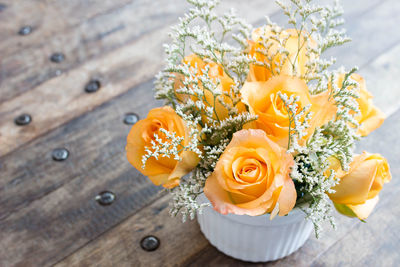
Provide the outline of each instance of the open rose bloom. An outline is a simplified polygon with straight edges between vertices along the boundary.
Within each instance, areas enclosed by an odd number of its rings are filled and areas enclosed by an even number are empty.
[[[354,154],[355,140],[368,135],[383,123],[385,116],[374,104],[372,94],[367,90],[366,81],[353,70],[334,69],[334,62],[322,57],[325,50],[349,41],[342,31],[333,30],[339,23],[323,24],[331,30],[321,28],[326,17],[335,21],[339,14],[330,9],[314,10],[315,19],[289,17],[290,28],[284,29],[270,22],[261,28],[253,29],[233,15],[219,16],[213,14],[216,1],[191,1],[195,8],[184,17],[172,33],[172,45],[166,46],[167,66],[156,78],[156,97],[165,101],[165,106],[151,110],[146,117],[135,124],[128,135],[126,148],[128,160],[133,166],[155,184],[165,186],[173,196],[171,213],[192,217],[204,206],[195,200],[204,193],[215,211],[224,214],[259,216],[269,214],[271,218],[290,214],[293,209],[300,208],[316,226],[327,218],[331,218],[334,206],[341,214],[363,220],[369,216],[379,200],[379,193],[391,179],[388,161],[380,155],[366,152],[360,155]],[[300,7],[291,7],[299,12]]]
[[[223,214],[231,213],[243,215],[244,214],[254,216],[272,212],[277,205],[279,208],[279,215],[283,216],[289,213],[294,206],[296,201],[296,191],[292,180],[289,175],[290,167],[293,167],[293,157],[278,145],[270,140],[262,130],[242,130],[235,133],[230,143],[227,147],[216,165],[215,170],[206,181],[204,190],[205,194],[217,211]]]

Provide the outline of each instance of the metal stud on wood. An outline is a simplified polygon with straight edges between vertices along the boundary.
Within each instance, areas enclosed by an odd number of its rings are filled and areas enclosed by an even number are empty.
[[[95,199],[100,205],[105,206],[110,205],[115,201],[116,197],[114,193],[110,191],[102,191],[104,192],[100,192],[95,198]]]
[[[142,249],[146,251],[153,251],[157,249],[160,245],[160,240],[156,237],[152,235],[150,235],[143,238],[140,243]]]
[[[52,151],[52,156],[53,160],[58,161],[62,161],[66,160],[69,156],[69,151],[65,148],[57,148]]]
[[[26,35],[30,34],[33,30],[33,28],[31,26],[27,25],[28,26],[24,26],[19,30],[18,34],[23,36]]]
[[[132,125],[136,123],[139,119],[139,116],[137,114],[133,113],[126,113],[124,117],[123,122],[128,125]]]
[[[20,115],[14,119],[15,124],[19,126],[22,126],[27,125],[32,121],[32,117],[28,114],[22,114]]]
[[[100,81],[93,79],[94,80],[90,80],[85,87],[85,92],[89,93],[93,93],[99,90],[101,86],[101,85]]]
[[[56,52],[58,53],[53,53],[50,58],[51,61],[55,63],[60,63],[60,62],[64,61],[65,57],[63,53]]]

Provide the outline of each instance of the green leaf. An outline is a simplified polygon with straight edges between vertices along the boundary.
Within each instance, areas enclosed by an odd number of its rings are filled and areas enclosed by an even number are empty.
[[[342,204],[334,203],[334,205],[337,211],[342,214],[349,217],[357,217],[357,216],[349,207],[344,204]]]

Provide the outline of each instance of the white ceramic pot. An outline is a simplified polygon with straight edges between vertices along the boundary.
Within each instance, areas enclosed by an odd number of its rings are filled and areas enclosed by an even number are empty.
[[[223,253],[237,259],[254,262],[263,262],[276,260],[284,257],[292,253],[301,247],[309,237],[313,229],[313,225],[309,220],[305,220],[305,215],[301,210],[295,209],[290,212],[289,215],[281,217],[277,216],[271,221],[268,214],[260,216],[235,215],[233,214],[223,215],[217,212],[211,207],[205,207],[198,216],[198,220],[201,230],[210,243]],[[198,197],[198,201],[202,203],[207,203],[208,199],[203,195]]]

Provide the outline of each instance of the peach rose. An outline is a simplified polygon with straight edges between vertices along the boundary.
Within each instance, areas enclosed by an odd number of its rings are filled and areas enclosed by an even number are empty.
[[[170,132],[175,132],[177,136],[184,137],[183,145],[187,145],[189,141],[189,132],[183,120],[175,112],[170,106],[159,107],[151,110],[146,118],[137,122],[132,128],[127,138],[127,144],[126,148],[128,161],[138,170],[144,175],[148,177],[155,185],[162,185],[166,188],[171,188],[177,186],[181,177],[188,173],[198,164],[199,158],[194,152],[184,150],[180,152],[181,161],[166,157],[161,156],[157,159],[153,158],[148,158],[144,170],[142,167],[142,158],[146,153],[145,151],[146,147],[152,148],[151,142],[155,139],[153,134],[157,134],[160,138],[165,140],[165,134],[159,130],[164,129]]]
[[[220,91],[227,93],[231,95],[234,92],[231,92],[231,86],[235,84],[232,79],[224,72],[222,67],[214,62],[208,63],[205,62],[195,54],[184,57],[183,62],[190,65],[192,68],[193,73],[195,73],[195,68],[197,68],[197,75],[203,75],[206,67],[210,67],[208,74],[214,81],[216,85],[218,80],[219,82]],[[234,105],[233,104],[231,98],[225,95],[222,95],[215,99],[212,93],[208,90],[204,90],[204,103],[206,107],[211,107],[215,108],[215,112],[212,118],[221,120],[229,117],[228,110],[220,101],[222,101],[230,106]],[[176,93],[177,99],[182,102],[186,102],[189,97],[188,95]],[[235,107],[241,112],[246,111],[244,103],[238,102]],[[182,82],[180,76],[179,76],[175,84],[175,91],[182,87]],[[197,101],[199,99],[194,96],[189,96],[193,101]]]
[[[274,211],[274,215],[279,209],[279,216],[287,215],[294,207],[296,200],[296,192],[294,184],[289,175],[290,169],[294,162],[291,154],[287,154],[285,150],[275,143],[270,140],[262,130],[251,130],[242,130],[234,134],[232,140],[223,153],[217,163],[213,173],[207,178],[204,190],[206,196],[212,204],[215,210],[223,214],[231,213],[241,215],[248,215],[255,216],[260,215]]]
[[[286,42],[285,48],[289,53],[284,63],[281,68],[280,74],[284,74],[294,76],[293,65],[297,68],[297,74],[304,75],[307,69],[305,65],[309,58],[306,54],[307,50],[307,43],[308,34],[304,31],[299,35],[295,29],[288,29],[281,32],[279,38],[289,37]],[[261,36],[267,39],[276,34],[274,34],[269,26],[265,26],[260,28],[255,29],[252,34],[252,41],[249,41],[249,45],[250,55],[254,56],[258,61],[262,62],[266,61],[269,63],[267,56],[257,50],[265,50]],[[274,57],[271,68],[267,68],[262,66],[250,65],[250,68],[248,77],[248,81],[266,81],[272,77],[274,73],[270,70],[275,70],[282,59],[283,61],[282,55],[279,53]],[[267,55],[271,56],[277,52],[279,48],[279,43],[273,39],[269,39],[268,43],[272,46],[267,50]],[[311,45],[315,45],[315,41],[309,38]],[[274,74],[278,76],[278,73]],[[299,51],[299,46],[301,47]]]
[[[357,217],[360,219],[364,219],[368,217],[377,203],[379,199],[378,195],[384,184],[391,180],[391,174],[387,160],[378,154],[371,154],[364,152],[363,154],[355,156],[348,172],[341,171],[339,162],[335,160],[332,165],[333,169],[340,169],[337,173],[337,178],[340,178],[340,183],[333,188],[336,192],[329,195],[331,199],[334,203],[337,210],[345,215],[352,217]]]
[[[242,101],[249,106],[249,110],[252,114],[259,115],[255,124],[257,128],[264,130],[272,140],[282,146],[287,146],[289,135],[289,115],[283,102],[279,96],[278,91],[289,96],[294,95],[299,97],[299,110],[311,104],[312,118],[310,122],[309,135],[314,131],[315,127],[323,125],[333,118],[336,113],[336,107],[331,99],[329,102],[329,92],[327,91],[318,95],[310,95],[308,85],[302,80],[298,78],[285,75],[279,75],[272,78],[265,82],[246,82],[241,90],[242,97]]]
[[[362,136],[366,136],[373,131],[381,126],[385,119],[385,114],[381,110],[374,106],[372,100],[373,96],[366,88],[366,84],[364,78],[357,74],[351,74],[350,78],[359,83],[360,92],[360,96],[357,100],[359,108],[361,114],[355,118],[360,124],[360,126],[357,133]],[[341,87],[344,78],[344,74],[339,76],[337,84]]]

